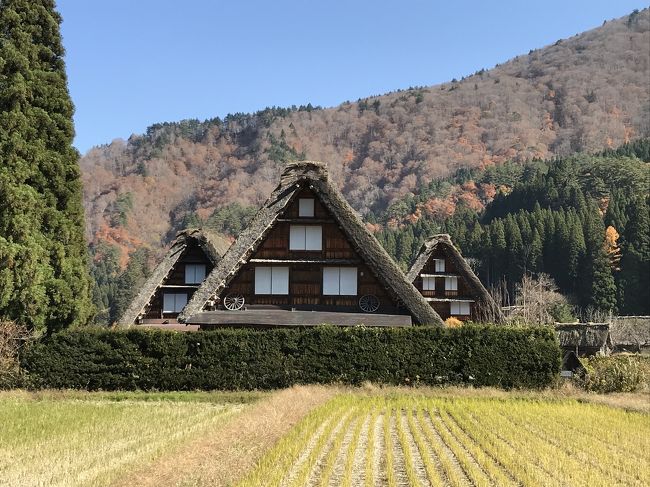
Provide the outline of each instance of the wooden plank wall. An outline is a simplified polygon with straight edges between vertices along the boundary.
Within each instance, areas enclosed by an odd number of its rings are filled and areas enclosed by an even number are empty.
[[[254,253],[250,259],[272,259],[291,260],[310,259],[315,260],[344,259],[350,262],[344,265],[358,267],[357,296],[322,296],[322,267],[340,265],[335,263],[306,263],[274,264],[289,266],[289,295],[254,295],[254,266],[259,265],[271,265],[262,263],[246,263],[221,296],[238,293],[244,296],[247,307],[265,306],[274,307],[303,309],[360,312],[358,302],[361,296],[371,294],[378,297],[381,304],[378,313],[405,313],[387,291],[368,267],[362,261],[330,213],[309,190],[303,189],[280,217],[276,225]],[[303,251],[289,250],[289,229],[291,224],[298,225],[322,225],[323,241],[322,251]],[[315,198],[314,218],[298,218],[299,198]]]

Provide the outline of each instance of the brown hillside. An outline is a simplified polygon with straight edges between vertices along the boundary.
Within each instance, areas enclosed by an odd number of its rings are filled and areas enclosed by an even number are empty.
[[[598,151],[650,133],[650,13],[648,9],[514,59],[464,79],[430,87],[405,90],[327,109],[269,110],[253,115],[236,115],[203,122],[189,121],[151,126],[145,135],[134,135],[126,142],[119,140],[89,151],[80,161],[83,173],[89,239],[115,242],[125,250],[144,243],[156,248],[164,244],[185,214],[193,211],[206,218],[214,209],[231,202],[258,206],[273,189],[285,161],[302,157],[330,162],[330,174],[354,207],[361,212],[380,209],[432,180],[447,175],[461,167],[483,167],[510,159],[523,161],[580,151]]]

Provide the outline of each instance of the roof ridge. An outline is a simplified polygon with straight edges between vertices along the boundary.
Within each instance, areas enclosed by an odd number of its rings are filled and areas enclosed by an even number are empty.
[[[202,311],[209,302],[214,302],[266,236],[281,213],[292,200],[301,185],[301,181],[308,181],[311,189],[332,214],[365,263],[371,268],[380,282],[394,294],[407,308],[418,323],[442,325],[443,321],[403,273],[377,240],[367,229],[355,211],[329,180],[326,163],[314,161],[300,161],[286,165],[278,185],[244,230],[240,234],[218,265],[213,270],[193,296],[179,317],[180,321],[186,321],[191,316]]]

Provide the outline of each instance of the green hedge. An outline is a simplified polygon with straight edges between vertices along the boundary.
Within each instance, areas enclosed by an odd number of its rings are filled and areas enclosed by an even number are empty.
[[[551,384],[560,369],[560,351],[553,329],[486,326],[467,326],[451,329],[420,327],[396,329],[361,328],[339,328],[323,326],[303,329],[245,330],[225,330],[191,333],[136,329],[114,331],[104,329],[65,331],[36,343],[23,352],[21,364],[33,387],[78,388],[93,390],[152,390],[275,389],[297,384],[324,383],[360,384],[365,381],[387,384],[469,384],[484,386],[540,388]]]

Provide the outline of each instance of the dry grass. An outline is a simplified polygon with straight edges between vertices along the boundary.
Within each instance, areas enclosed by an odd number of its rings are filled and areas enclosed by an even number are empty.
[[[547,401],[554,401],[575,400],[579,402],[601,404],[630,411],[650,413],[650,391],[630,393],[618,393],[600,394],[587,392],[567,382],[562,387],[537,391],[533,390],[506,390],[488,387],[480,388],[451,386],[445,387],[435,387],[379,386],[369,383],[359,388],[346,388],[350,392],[364,395],[373,396],[410,395],[414,397],[469,398],[501,399],[506,400],[515,399],[523,399]]]
[[[643,454],[650,448],[650,424],[647,414],[555,396],[544,400],[544,393],[510,393],[493,390],[453,390],[388,388],[371,391],[367,388],[363,391],[347,391],[312,412],[266,454],[240,483],[240,487],[288,485],[343,485],[347,479],[355,478],[355,485],[374,486],[380,480],[381,485],[450,485],[459,487],[469,485],[649,485],[650,458]],[[325,433],[319,437],[317,454],[309,454],[315,468],[303,468],[305,475],[289,482],[282,481],[285,472],[292,471],[297,463],[313,445],[311,440],[317,430]],[[383,427],[368,429],[373,438],[362,438],[360,425],[371,423],[378,415],[384,417]],[[377,463],[367,443],[379,444],[383,438],[382,460]],[[344,427],[323,429],[320,425],[337,423]],[[364,458],[349,459],[353,451]]]
[[[635,466],[648,463],[639,453],[648,446],[650,394],[591,394],[569,387],[544,391],[505,391],[497,389],[379,387],[368,384],[361,388],[325,387],[297,387],[273,393],[241,393],[215,392],[185,393],[88,393],[76,391],[0,391],[0,486],[73,486],[77,485],[168,486],[234,485],[244,479],[244,485],[319,484],[323,479],[318,472],[331,473],[330,484],[361,485],[399,485],[410,478],[422,481],[425,474],[432,484],[508,485],[541,478],[551,471],[558,482],[575,481],[572,468],[583,462],[594,481],[641,482],[646,480]],[[512,455],[513,451],[531,451],[534,445],[538,450],[528,459]]]
[[[298,386],[274,393],[268,398],[249,407],[212,433],[185,444],[171,454],[160,458],[150,465],[114,483],[115,486],[157,486],[214,486],[231,485],[237,481],[251,469],[268,449],[272,447],[278,440],[315,407],[325,402],[337,393],[338,389],[313,386]]]
[[[172,394],[173,400],[142,401],[139,394],[122,393],[119,401],[108,399],[105,394],[44,392],[35,394],[22,391],[0,393],[0,484],[11,486],[98,486],[107,485],[118,476],[138,466],[147,464],[176,446],[208,430],[213,429],[231,415],[245,406],[234,404],[219,404],[209,400],[200,402],[189,394],[182,399]]]

